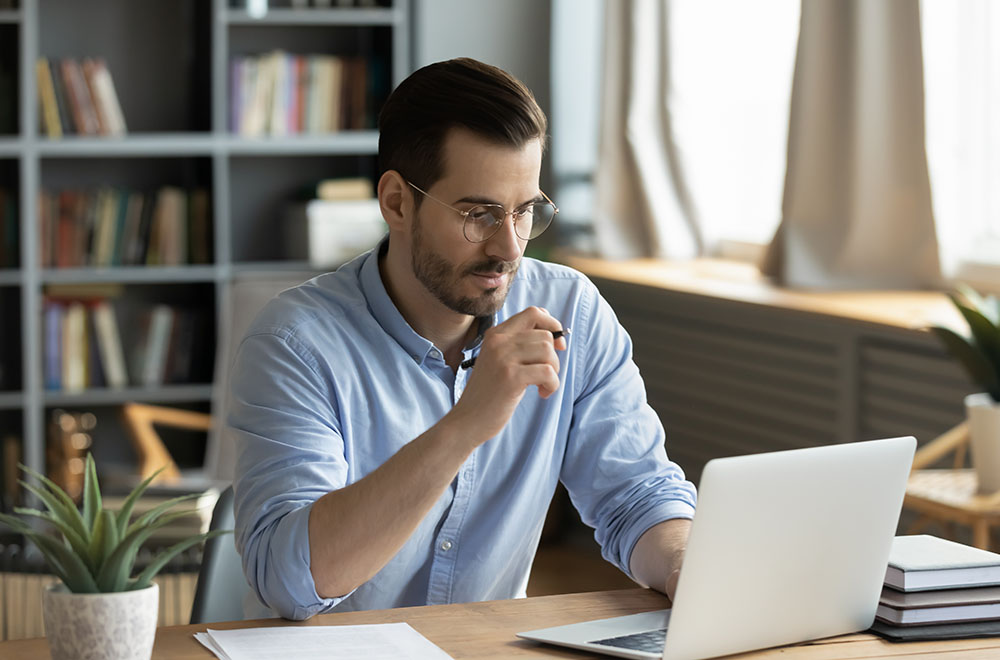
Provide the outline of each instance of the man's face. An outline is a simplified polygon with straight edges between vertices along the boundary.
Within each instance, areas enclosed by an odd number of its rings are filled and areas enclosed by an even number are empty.
[[[516,236],[510,214],[494,236],[480,243],[467,242],[463,233],[464,218],[455,211],[424,197],[412,224],[411,235],[411,252],[413,273],[419,282],[445,306],[455,312],[476,317],[491,315],[502,306],[520,263],[520,259],[527,241]],[[444,176],[427,190],[429,194],[465,212],[478,204],[498,204],[510,211],[536,199],[539,193],[538,182],[541,163],[541,141],[533,140],[521,148],[498,145],[464,129],[452,129],[444,142]],[[423,197],[418,191],[412,191],[415,196]]]

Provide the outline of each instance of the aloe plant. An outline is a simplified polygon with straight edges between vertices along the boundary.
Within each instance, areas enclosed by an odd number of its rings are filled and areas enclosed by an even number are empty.
[[[931,331],[940,339],[951,354],[958,359],[974,382],[984,388],[994,401],[1000,403],[1000,303],[995,296],[981,296],[970,287],[962,285],[958,287],[958,292],[950,294],[950,298],[967,323],[968,328],[955,329],[941,326],[930,327]]]
[[[37,496],[46,507],[46,511],[19,507],[14,509],[16,513],[37,518],[47,522],[59,532],[61,538],[37,530],[20,518],[0,513],[0,521],[30,539],[44,555],[50,567],[72,593],[106,593],[136,590],[150,586],[155,575],[176,555],[205,540],[232,530],[216,530],[192,536],[163,550],[136,577],[132,575],[140,546],[157,530],[186,513],[169,511],[178,503],[196,497],[198,493],[173,498],[162,503],[131,522],[132,512],[137,501],[160,471],[146,479],[129,494],[118,512],[102,508],[102,499],[93,458],[88,453],[85,466],[82,512],[65,491],[45,476],[23,465],[21,469],[39,482],[38,486],[21,480],[22,487]]]

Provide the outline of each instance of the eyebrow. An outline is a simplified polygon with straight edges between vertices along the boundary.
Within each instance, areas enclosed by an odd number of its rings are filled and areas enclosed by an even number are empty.
[[[484,204],[500,206],[504,206],[492,198],[477,196],[467,196],[453,202],[453,204]],[[533,198],[514,207],[515,209],[520,208],[529,204],[545,202],[547,201],[541,193],[540,193]]]

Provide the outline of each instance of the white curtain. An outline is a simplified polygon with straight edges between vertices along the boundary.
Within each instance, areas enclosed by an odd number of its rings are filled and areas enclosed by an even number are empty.
[[[784,174],[790,92],[798,30],[799,0],[769,0],[765,4],[734,0],[609,0],[605,2],[603,94],[600,151],[596,173],[595,232],[604,257],[645,256],[683,258],[715,253],[721,240],[762,243],[769,240],[779,219]]]
[[[948,275],[966,280],[977,279],[976,266],[1000,261],[1000,134],[1000,4],[993,0],[921,0],[921,18],[926,104],[926,141],[937,233],[941,249],[942,267]]]
[[[939,285],[941,280],[924,145],[924,102],[918,2],[911,0],[842,0],[835,2],[808,0],[803,4],[792,99],[782,223],[761,270],[792,286],[851,288],[920,288]]]
[[[667,60],[668,4],[659,0],[628,0],[606,3],[604,87],[598,169],[596,174],[595,231],[598,246],[603,256],[610,258],[649,256],[661,258],[678,258],[694,256],[702,251],[703,241],[674,147],[668,99],[670,84]]]

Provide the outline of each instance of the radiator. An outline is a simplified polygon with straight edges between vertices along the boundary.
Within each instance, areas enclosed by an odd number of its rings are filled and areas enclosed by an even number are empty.
[[[667,432],[667,452],[696,483],[706,462],[712,458],[911,434],[924,443],[964,419],[963,396],[977,389],[929,333],[884,326],[825,315],[763,306],[595,278],[596,283],[633,339],[634,357],[644,380],[650,405],[659,415]]]

